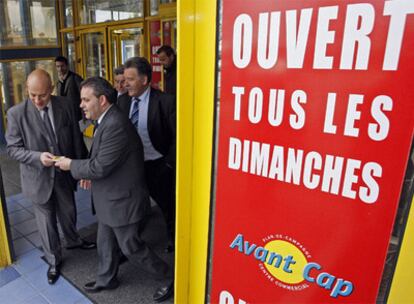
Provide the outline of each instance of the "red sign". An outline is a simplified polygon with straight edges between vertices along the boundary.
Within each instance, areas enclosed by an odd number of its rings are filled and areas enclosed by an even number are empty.
[[[223,0],[221,71],[217,171],[210,301],[216,303],[375,303],[378,291],[413,134],[414,116],[413,64],[414,58],[414,1],[335,1],[331,0],[259,1]]]
[[[158,56],[156,52],[161,46],[161,34],[160,21],[150,21],[150,50],[151,48],[150,61],[153,69],[152,78],[152,85],[154,88],[161,89],[161,81],[162,65],[160,64]]]

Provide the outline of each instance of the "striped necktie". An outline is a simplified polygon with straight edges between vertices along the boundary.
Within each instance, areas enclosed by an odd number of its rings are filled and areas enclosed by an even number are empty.
[[[137,130],[138,130],[139,112],[139,103],[140,99],[136,97],[133,97],[132,100],[133,104],[131,113],[130,118],[130,119],[132,123],[136,129]]]

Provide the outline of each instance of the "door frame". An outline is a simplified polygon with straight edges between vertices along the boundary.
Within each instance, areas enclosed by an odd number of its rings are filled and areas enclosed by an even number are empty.
[[[101,27],[96,27],[84,29],[77,31],[77,35],[80,43],[78,43],[79,48],[76,49],[80,55],[78,58],[78,63],[81,68],[79,71],[84,79],[86,79],[86,48],[84,44],[84,35],[92,33],[103,33],[104,37],[104,48],[105,54],[104,58],[105,62],[105,67],[106,79],[108,79],[109,72],[109,65],[108,58],[109,60],[108,51],[108,37],[107,26],[99,26]]]
[[[107,43],[109,51],[108,54],[110,64],[108,65],[109,69],[108,79],[111,83],[113,80],[113,68],[112,64],[114,55],[111,42],[112,42],[113,31],[118,29],[122,29],[139,28],[142,30],[142,34],[140,38],[140,43],[142,47],[139,56],[144,56],[145,51],[145,31],[144,22],[132,22],[134,23],[130,23],[118,25],[108,26],[108,38]],[[118,53],[115,67],[120,66],[118,65],[123,64],[121,61],[121,57],[120,53]]]

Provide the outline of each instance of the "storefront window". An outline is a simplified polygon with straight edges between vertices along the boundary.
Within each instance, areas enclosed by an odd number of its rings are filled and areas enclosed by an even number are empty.
[[[163,41],[163,45],[169,45],[175,49],[176,47],[177,27],[176,19],[171,21],[163,21],[162,23],[163,37],[162,35]]]
[[[106,60],[105,39],[105,35],[101,32],[96,32],[92,33],[87,33],[83,34],[83,38],[84,54],[86,61],[86,77],[91,77],[98,76],[106,78]]]
[[[73,6],[72,0],[63,0],[62,3],[64,15],[64,27],[73,27]]]
[[[41,68],[47,71],[51,75],[53,83],[57,79],[56,70],[54,66],[54,62],[53,58],[48,60],[30,61],[20,61],[1,63],[0,66],[0,81],[2,96],[2,105],[5,112],[11,107],[27,98],[25,87],[26,78],[29,73],[36,68]]]
[[[63,37],[65,49],[64,52],[65,52],[65,56],[68,58],[70,70],[74,71],[75,69],[76,62],[75,45],[75,38],[72,32],[68,32],[63,34]]]
[[[57,45],[56,17],[56,2],[52,0],[22,1],[12,0],[4,0],[0,2],[0,46],[19,46],[42,45]]]
[[[144,7],[143,0],[132,0],[118,1],[96,0],[84,0],[83,5],[80,12],[80,24],[90,24],[102,22],[106,22],[130,19],[133,18],[143,17]]]
[[[159,4],[158,0],[150,0],[150,16],[154,16],[158,15],[159,9]]]

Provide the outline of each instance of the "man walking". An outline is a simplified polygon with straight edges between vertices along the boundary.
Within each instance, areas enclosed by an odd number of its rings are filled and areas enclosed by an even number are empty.
[[[164,68],[164,92],[172,95],[176,96],[176,55],[174,50],[171,46],[167,45],[163,45],[157,50],[157,54],[160,61]]]
[[[95,77],[85,80],[81,85],[81,106],[86,118],[97,121],[90,155],[89,159],[82,160],[66,158],[59,160],[55,165],[62,170],[69,170],[74,178],[83,179],[81,184],[87,186],[91,183],[92,197],[98,220],[98,234],[97,238],[98,254],[98,269],[96,280],[85,284],[84,289],[88,292],[99,292],[103,290],[117,288],[119,283],[116,277],[119,266],[119,248],[130,262],[161,278],[171,276],[172,271],[169,266],[152,251],[139,236],[139,225],[149,206],[149,197],[145,182],[142,144],[133,126],[125,115],[113,104],[116,100],[117,94],[108,81],[99,77]]]
[[[76,120],[70,105],[63,98],[51,96],[52,86],[50,75],[44,70],[36,69],[27,77],[27,87],[29,99],[14,106],[7,112],[8,126],[6,134],[7,146],[7,151],[10,157],[20,162],[22,190],[25,197],[33,202],[36,221],[41,238],[45,258],[50,265],[47,274],[49,284],[54,284],[59,277],[62,258],[61,247],[57,225],[58,217],[65,239],[67,249],[78,248],[88,249],[96,247],[94,243],[86,242],[80,238],[76,230],[76,209],[74,199],[74,191],[77,183],[70,175],[54,168],[55,157],[62,155],[79,158],[86,157],[87,151]]]
[[[162,212],[167,225],[167,233],[169,240],[165,251],[170,252],[174,251],[175,235],[175,171],[176,149],[176,118],[175,97],[150,87],[152,75],[152,68],[147,59],[140,57],[133,57],[126,61],[124,74],[128,93],[131,99],[119,100],[118,104],[121,109],[130,119],[141,139],[144,147],[145,175],[150,195],[155,200]],[[173,283],[158,289],[154,296],[154,301],[162,301],[170,297],[173,292]]]
[[[69,70],[68,61],[67,57],[61,56],[57,56],[55,59],[55,64],[58,74],[58,81],[56,85],[56,92],[57,96],[66,96],[68,101],[70,101],[73,105],[74,110],[78,121],[82,119],[81,111],[79,106],[80,102],[80,84],[83,80],[81,76]]]

